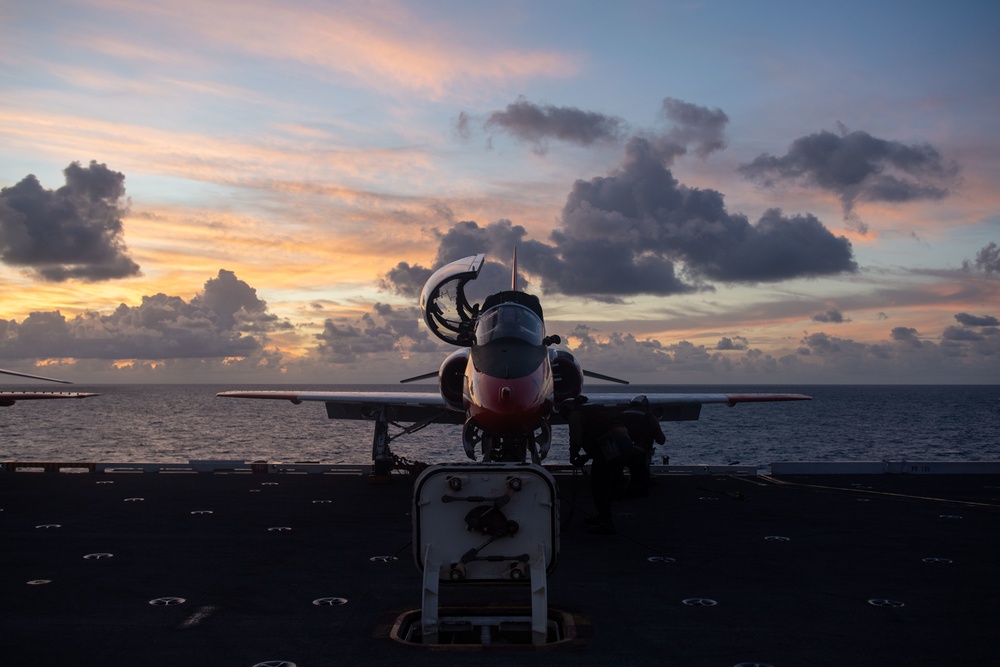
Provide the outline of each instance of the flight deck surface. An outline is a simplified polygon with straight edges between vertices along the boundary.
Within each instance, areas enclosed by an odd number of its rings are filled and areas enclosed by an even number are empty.
[[[582,521],[591,509],[588,478],[559,471],[561,550],[549,579],[548,608],[562,620],[562,641],[544,646],[424,646],[393,639],[392,626],[421,608],[421,577],[411,552],[413,481],[401,476],[386,485],[371,485],[363,474],[69,473],[0,472],[1,638],[4,663],[43,665],[261,665],[421,664],[734,665],[994,665],[1000,657],[996,629],[1000,614],[1000,475],[670,475],[659,477],[648,497],[615,502],[616,535],[589,535]],[[489,599],[517,601],[509,588],[495,588]],[[467,604],[463,597],[479,591],[457,589],[454,603]]]

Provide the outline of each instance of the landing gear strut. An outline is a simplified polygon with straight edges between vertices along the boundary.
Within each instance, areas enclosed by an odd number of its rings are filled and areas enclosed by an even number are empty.
[[[418,472],[427,466],[420,462],[412,462],[393,454],[390,448],[390,442],[398,437],[416,432],[435,422],[439,421],[441,414],[434,414],[420,422],[414,423],[406,427],[389,419],[388,410],[385,406],[381,406],[374,410],[365,413],[365,417],[373,420],[375,424],[372,448],[372,471],[369,477],[369,482],[383,484],[389,482],[392,470],[397,467],[408,467],[412,474],[414,466]],[[401,430],[392,436],[389,431],[390,424]]]
[[[389,447],[390,438],[389,433],[389,425],[384,408],[380,408],[376,416],[372,450],[373,467],[369,480],[373,483],[387,483],[395,460]]]

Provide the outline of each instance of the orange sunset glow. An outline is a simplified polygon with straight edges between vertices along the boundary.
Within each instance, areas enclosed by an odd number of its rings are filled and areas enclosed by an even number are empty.
[[[365,3],[56,0],[3,6],[0,91],[0,367],[94,382],[387,382],[436,369],[446,351],[422,325],[417,299],[423,281],[442,263],[484,251],[488,261],[481,285],[509,283],[511,250],[517,246],[521,286],[541,297],[548,327],[593,368],[641,383],[995,382],[1000,375],[1000,119],[981,110],[1000,108],[996,10],[930,6],[904,11],[894,2],[869,10],[827,2],[794,15],[733,4],[633,3],[570,12],[526,3],[495,7],[397,1]],[[816,25],[843,39],[809,39]],[[920,37],[941,46],[929,55]]]

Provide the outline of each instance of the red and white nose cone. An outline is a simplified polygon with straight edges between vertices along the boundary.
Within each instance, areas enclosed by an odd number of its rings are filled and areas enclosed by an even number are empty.
[[[498,433],[520,433],[533,429],[544,416],[547,397],[539,387],[539,383],[531,376],[515,379],[484,377],[480,378],[476,399],[470,407],[470,414],[482,429]]]

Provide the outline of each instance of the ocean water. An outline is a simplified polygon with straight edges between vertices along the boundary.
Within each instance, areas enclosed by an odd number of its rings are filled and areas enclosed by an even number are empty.
[[[101,396],[82,400],[28,401],[0,409],[0,461],[155,462],[184,463],[193,459],[228,459],[366,464],[371,460],[372,423],[329,420],[322,403],[292,404],[286,401],[225,399],[214,396],[219,391],[253,388],[351,390],[399,390],[399,385],[377,386],[100,385],[74,385],[72,390],[101,392]],[[657,448],[655,462],[668,454],[671,464],[684,465],[733,463],[762,466],[784,460],[837,461],[1000,461],[1000,385],[952,386],[677,386],[671,385],[619,387],[599,384],[587,387],[595,391],[623,391],[629,394],[661,392],[796,392],[814,397],[807,402],[704,406],[699,421],[663,423],[668,443]],[[464,461],[459,427],[439,425],[402,437],[392,443],[392,451],[409,459],[434,463]],[[566,427],[556,427],[547,463],[568,463]],[[48,389],[37,384],[5,385],[3,389]],[[419,385],[433,392],[434,384]]]

